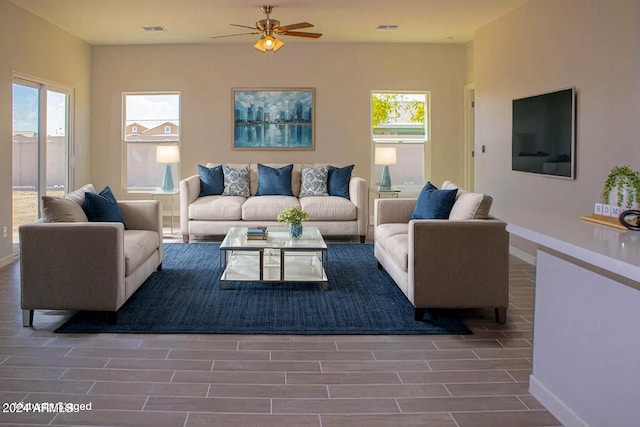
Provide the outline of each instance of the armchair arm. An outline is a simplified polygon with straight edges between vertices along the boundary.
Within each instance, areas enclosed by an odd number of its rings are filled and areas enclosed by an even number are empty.
[[[21,246],[20,263],[22,298],[21,304],[23,309],[68,309],[106,311],[115,311],[125,302],[125,290],[124,227],[122,223],[93,222],[91,223],[35,223],[23,225],[19,228]]]
[[[416,307],[508,307],[508,277],[509,239],[505,223],[499,219],[492,220],[410,220],[409,225],[408,243],[409,271],[409,283],[414,283],[414,303]]]
[[[367,181],[360,177],[351,176],[349,187],[350,201],[356,205],[357,211],[358,233],[361,237],[367,234],[368,221],[369,223],[368,214],[369,205]]]
[[[184,236],[189,234],[188,226],[189,218],[188,211],[189,205],[195,201],[199,197],[200,191],[200,180],[199,175],[194,175],[180,181],[180,226],[182,235]]]
[[[376,226],[387,223],[409,223],[417,198],[399,198],[397,199],[376,199],[374,202],[374,226]]]

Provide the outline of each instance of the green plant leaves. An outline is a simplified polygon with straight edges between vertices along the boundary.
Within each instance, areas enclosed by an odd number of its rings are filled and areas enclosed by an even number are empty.
[[[638,172],[631,169],[630,166],[615,166],[610,172],[605,181],[603,189],[603,199],[606,204],[609,204],[610,196],[611,191],[616,187],[616,194],[618,198],[618,205],[622,206],[623,201],[625,201],[625,195],[627,195],[626,202],[626,207],[631,208],[634,202],[640,203],[640,176]]]

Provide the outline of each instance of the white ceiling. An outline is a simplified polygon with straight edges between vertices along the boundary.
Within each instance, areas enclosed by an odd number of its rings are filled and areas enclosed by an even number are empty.
[[[297,37],[282,37],[287,42],[409,42],[464,43],[471,40],[476,30],[530,0],[272,0],[226,0],[12,0],[10,1],[93,45],[185,43],[209,43],[250,42],[259,36],[253,35],[211,39],[212,36],[240,33],[252,30],[230,26],[231,23],[252,26],[265,16],[259,8],[265,3],[276,6],[271,18],[280,20],[282,25],[307,21],[315,26],[301,31],[324,33],[320,40]],[[151,33],[143,31],[142,26],[163,26],[168,31]],[[376,28],[382,24],[400,26],[396,31],[381,31]]]

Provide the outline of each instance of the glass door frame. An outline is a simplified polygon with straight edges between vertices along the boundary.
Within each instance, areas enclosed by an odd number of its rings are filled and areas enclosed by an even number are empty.
[[[36,184],[37,201],[36,206],[36,217],[41,218],[41,196],[46,195],[47,189],[47,144],[48,134],[47,130],[48,110],[47,96],[49,91],[60,93],[65,96],[65,154],[64,181],[65,193],[71,190],[71,183],[73,182],[74,160],[74,89],[60,84],[44,80],[39,78],[18,73],[13,73],[12,84],[38,89],[38,118],[36,163],[37,167]],[[14,130],[12,125],[12,136]],[[12,103],[12,113],[14,107]],[[12,216],[14,215],[12,207]],[[16,166],[12,164],[12,168]]]

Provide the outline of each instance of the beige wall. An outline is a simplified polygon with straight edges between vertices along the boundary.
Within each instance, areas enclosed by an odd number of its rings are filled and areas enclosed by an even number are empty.
[[[114,189],[122,190],[121,149],[121,96],[123,91],[156,91],[169,90],[182,92],[182,123],[181,178],[197,173],[196,164],[209,162],[318,162],[356,164],[355,174],[370,179],[370,90],[431,90],[432,140],[431,179],[438,184],[447,179],[460,180],[462,176],[462,92],[465,81],[465,47],[461,45],[431,44],[366,44],[288,43],[275,54],[263,54],[255,50],[249,38],[245,44],[222,44],[94,47],[92,62],[92,178],[97,188],[108,184]],[[231,149],[232,115],[231,90],[235,87],[315,87],[316,151],[235,151]]]
[[[0,189],[0,228],[6,225],[11,230],[12,207],[11,198],[12,168],[11,144],[12,118],[11,87],[14,72],[61,84],[75,89],[75,151],[76,157],[75,184],[84,182],[90,179],[89,153],[90,77],[91,73],[90,68],[91,49],[89,45],[16,6],[7,0],[0,0],[0,101]],[[0,234],[0,265],[10,257],[12,252],[12,241],[10,231],[7,239]]]
[[[603,183],[610,169],[616,165],[630,165],[636,170],[640,168],[640,146],[638,139],[640,124],[638,73],[639,49],[638,0],[595,1],[573,0],[536,0],[528,3],[515,11],[477,31],[474,38],[474,72],[476,103],[476,146],[486,145],[487,150],[476,157],[476,188],[494,195],[494,213],[508,221],[519,222],[519,213],[525,210],[539,212],[541,216],[550,211],[575,218],[592,213],[594,202],[599,201]],[[513,99],[561,89],[572,86],[577,90],[577,177],[574,181],[511,171],[511,103]]]
[[[465,44],[465,83],[472,84],[474,81],[475,76],[474,71],[474,45],[473,41]]]

